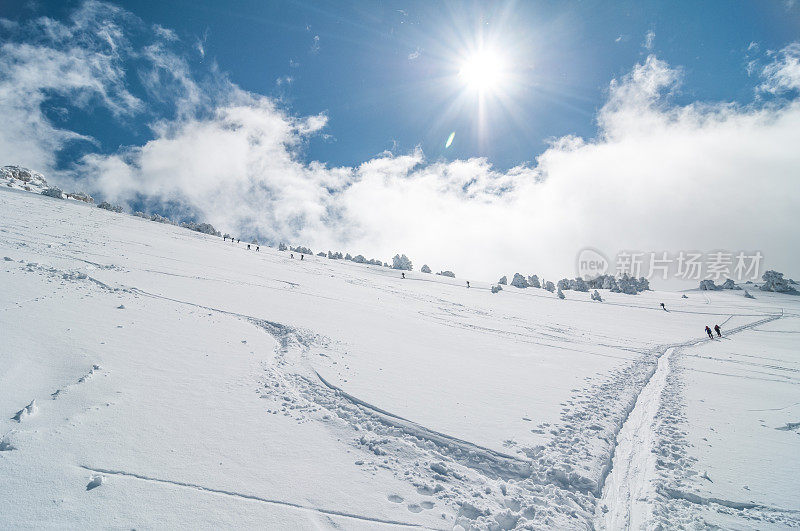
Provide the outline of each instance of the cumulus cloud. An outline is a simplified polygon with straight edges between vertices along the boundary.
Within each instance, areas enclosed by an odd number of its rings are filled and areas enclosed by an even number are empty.
[[[420,148],[404,154],[382,153],[354,167],[332,167],[303,157],[307,139],[324,133],[328,116],[295,117],[267,97],[243,91],[213,68],[203,80],[163,38],[137,52],[147,65],[138,71],[147,93],[175,93],[174,114],[153,120],[151,141],[109,154],[97,152],[82,157],[73,172],[87,188],[112,200],[180,210],[232,233],[308,245],[315,249],[339,249],[386,257],[402,252],[419,261],[456,267],[459,273],[479,278],[496,278],[500,272],[518,270],[553,277],[573,274],[576,251],[589,245],[613,255],[618,249],[663,250],[702,249],[761,250],[770,266],[789,270],[800,258],[800,252],[786,244],[796,239],[794,224],[800,201],[800,185],[795,177],[800,161],[800,103],[791,96],[747,104],[713,103],[675,104],[671,96],[679,90],[683,72],[650,54],[626,75],[610,82],[606,102],[597,114],[598,133],[593,139],[568,136],[556,139],[534,162],[500,172],[485,158],[449,161],[428,159]],[[64,74],[69,61],[46,43],[69,42],[75,25],[38,22],[39,31],[52,34],[44,44],[10,45],[0,62],[0,84],[1,106],[12,100],[29,112],[40,129],[31,141],[46,166],[55,149],[80,135],[54,126],[41,111],[51,85],[49,71]],[[82,74],[75,81],[58,80],[60,90],[96,99],[120,115],[137,112],[142,102],[127,92],[124,75],[115,59],[126,39],[117,26],[106,45],[95,44],[68,54],[86,63],[71,67]],[[797,86],[797,43],[774,55],[762,73],[765,91],[783,93]],[[10,149],[0,153],[7,160],[16,160]]]

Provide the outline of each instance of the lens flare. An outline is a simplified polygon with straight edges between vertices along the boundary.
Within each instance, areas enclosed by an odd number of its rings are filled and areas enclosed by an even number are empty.
[[[451,132],[446,142],[445,147],[446,149],[450,147],[454,139],[455,133],[456,132]]]

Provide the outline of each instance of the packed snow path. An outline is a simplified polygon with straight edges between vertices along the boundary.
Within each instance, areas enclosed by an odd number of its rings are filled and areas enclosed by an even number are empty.
[[[604,292],[602,304],[570,291],[562,301],[544,290],[512,288],[492,295],[489,285],[412,272],[403,281],[395,270],[309,256],[302,262],[265,246],[257,253],[214,237],[66,201],[6,191],[0,192],[0,431],[0,527],[167,527],[372,528],[376,526],[496,529],[588,529],[596,526],[600,493],[615,477],[625,453],[617,444],[637,424],[652,430],[657,457],[650,481],[631,471],[631,478],[648,488],[647,513],[659,525],[758,527],[795,525],[797,483],[800,370],[796,359],[799,299],[765,293],[750,301],[735,293],[644,293],[634,297]],[[669,365],[653,425],[638,409],[653,402],[659,362]],[[706,341],[701,327],[718,322],[727,335],[739,327],[750,327],[732,340]],[[735,466],[718,456],[736,454]],[[784,308],[784,319],[765,322]]]

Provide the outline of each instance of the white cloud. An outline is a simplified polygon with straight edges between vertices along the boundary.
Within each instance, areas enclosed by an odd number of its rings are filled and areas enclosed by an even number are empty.
[[[800,42],[795,42],[788,45],[776,54],[774,59],[771,63],[764,67],[762,74],[765,79],[764,83],[759,87],[761,91],[777,94],[789,91],[795,91],[800,89]]]
[[[413,52],[409,53],[408,58],[408,60],[412,61],[418,59],[421,55],[421,50],[417,47]]]
[[[653,30],[648,30],[647,34],[646,32],[645,38],[644,47],[649,51],[653,49],[655,34]]]
[[[320,49],[320,39],[319,35],[315,35],[312,40],[312,44],[310,49],[310,53],[315,54],[319,53]]]
[[[151,205],[177,205],[224,230],[310,245],[316,249],[338,249],[386,257],[402,251],[415,260],[477,278],[491,279],[515,270],[555,277],[573,274],[575,254],[586,245],[614,254],[619,249],[662,250],[701,249],[762,250],[770,266],[789,270],[800,261],[800,251],[787,243],[796,240],[796,213],[800,208],[800,182],[795,178],[800,162],[800,102],[790,98],[744,105],[725,103],[674,104],[669,96],[679,89],[682,72],[651,55],[609,86],[607,101],[597,114],[599,133],[592,139],[568,136],[557,139],[531,164],[500,172],[485,159],[428,161],[420,148],[405,154],[383,153],[354,167],[332,168],[321,162],[305,162],[303,154],[307,139],[324,131],[328,116],[293,117],[266,97],[245,92],[212,69],[213,81],[196,79],[183,58],[163,43],[140,50],[150,67],[142,74],[151,93],[163,86],[176,93],[174,116],[155,122],[152,141],[108,155],[94,154],[84,157],[77,170],[91,190],[118,201],[144,197]],[[137,111],[143,104],[128,92],[116,55],[127,46],[124,33],[105,23],[105,37],[83,50],[77,45],[78,17],[70,24],[38,22],[38,31],[49,36],[44,44],[4,44],[0,56],[0,107],[16,119],[11,128],[0,129],[0,157],[47,170],[58,147],[79,135],[52,125],[40,108],[50,89],[99,102],[121,115]],[[783,49],[764,70],[764,92],[797,88],[797,43]],[[15,157],[20,144],[31,154],[29,162]],[[53,43],[68,43],[61,52]]]

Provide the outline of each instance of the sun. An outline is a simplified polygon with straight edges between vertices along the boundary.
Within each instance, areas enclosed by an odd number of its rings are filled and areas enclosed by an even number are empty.
[[[480,93],[487,93],[496,92],[503,88],[506,78],[507,69],[505,57],[501,54],[492,50],[481,50],[473,53],[465,58],[459,70],[459,77],[466,87],[473,89]]]

